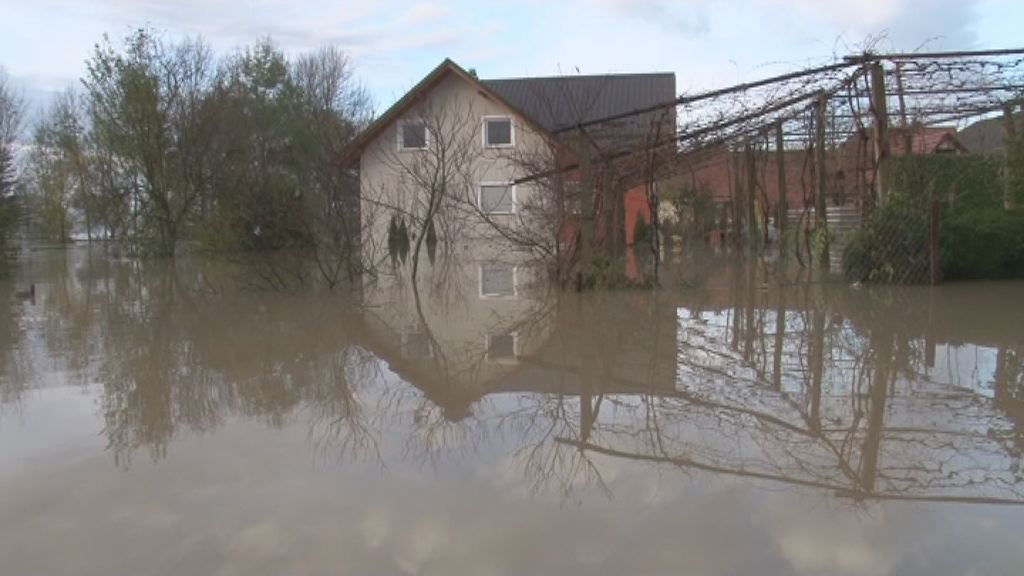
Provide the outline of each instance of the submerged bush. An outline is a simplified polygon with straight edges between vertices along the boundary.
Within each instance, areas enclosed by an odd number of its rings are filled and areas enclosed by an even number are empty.
[[[961,213],[954,213],[943,220],[941,232],[942,262],[944,277],[948,279],[993,279],[1024,278],[1024,214],[1017,212],[1008,212],[1000,207],[988,207]]]
[[[1005,158],[998,156],[966,155],[934,155],[899,158],[894,161],[894,195],[886,205],[876,210],[865,222],[843,254],[843,270],[848,280],[893,283],[923,282],[928,279],[929,251],[929,198],[935,198],[943,203],[940,233],[942,272],[945,279],[991,279],[1024,278],[1024,212],[1007,212],[1004,206],[1007,182],[1004,176]],[[1020,179],[1024,171],[1020,154],[1011,157],[1010,177]],[[1023,196],[1024,186],[1011,179],[1010,186],[1018,200]]]

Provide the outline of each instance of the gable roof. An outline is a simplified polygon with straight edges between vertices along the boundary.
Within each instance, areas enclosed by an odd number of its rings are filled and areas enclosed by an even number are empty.
[[[925,155],[946,152],[964,153],[969,150],[960,142],[955,126],[933,126],[913,125],[908,127],[897,126],[889,128],[888,136],[891,155],[895,157],[909,155]],[[874,131],[869,128],[862,131],[856,131],[849,135],[840,147],[841,155],[851,158],[856,156],[856,150],[866,142],[870,149],[875,139]],[[910,135],[910,150],[907,150],[907,135]]]
[[[350,165],[357,161],[364,147],[372,141],[386,128],[420,100],[424,94],[432,89],[449,75],[453,75],[474,86],[484,97],[497,101],[509,109],[538,132],[545,132],[544,128],[538,124],[529,116],[494,92],[450,59],[446,58],[394,104],[364,130],[349,146],[343,160],[344,165]]]
[[[952,126],[919,126],[910,128],[898,127],[890,128],[890,148],[892,156],[903,156],[908,154],[906,136],[909,132],[911,136],[911,147],[910,154],[933,154],[943,152],[967,152],[966,148],[961,144],[956,135],[956,128]]]
[[[549,134],[578,124],[666,103],[676,98],[674,73],[628,74],[585,76],[567,76],[480,80],[450,59],[445,59],[359,135],[349,147],[343,160],[348,166],[358,160],[363,148],[378,136],[382,131],[421,99],[422,95],[432,89],[448,75],[454,75],[474,86],[485,97],[501,103],[539,133]],[[638,115],[627,120],[609,123],[609,127],[622,137],[632,127],[647,127],[651,121],[662,118],[664,113],[656,111]]]

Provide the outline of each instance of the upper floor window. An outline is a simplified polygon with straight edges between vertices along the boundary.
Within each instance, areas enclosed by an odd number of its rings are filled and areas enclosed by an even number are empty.
[[[481,298],[514,298],[517,294],[517,272],[516,267],[500,263],[492,263],[481,264],[479,268],[479,293]]]
[[[478,205],[481,211],[485,214],[491,215],[502,214],[513,214],[516,208],[515,195],[515,187],[509,184],[497,183],[484,183],[479,186],[478,199]]]
[[[399,123],[398,128],[398,145],[399,149],[408,150],[419,150],[428,148],[429,136],[426,123],[420,120],[408,120]]]
[[[511,118],[506,116],[488,116],[484,118],[483,129],[485,147],[489,148],[510,147],[514,145],[514,130]]]

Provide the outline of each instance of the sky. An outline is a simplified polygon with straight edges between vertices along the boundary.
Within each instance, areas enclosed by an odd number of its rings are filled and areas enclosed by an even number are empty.
[[[289,55],[333,44],[352,55],[360,81],[369,89],[378,110],[383,110],[447,56],[466,68],[475,68],[482,78],[625,72],[673,71],[680,94],[723,86],[797,68],[861,50],[871,38],[879,38],[878,49],[898,51],[1014,47],[1022,43],[1018,25],[1024,21],[1024,2],[1009,0],[513,0],[500,1],[410,0],[0,0],[0,64],[32,105],[46,101],[50,94],[76,84],[94,44],[106,33],[116,40],[141,25],[153,27],[170,39],[200,35],[223,55],[269,35]]]

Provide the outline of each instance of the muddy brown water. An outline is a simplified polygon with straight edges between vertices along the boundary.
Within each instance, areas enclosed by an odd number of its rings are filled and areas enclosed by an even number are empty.
[[[0,575],[223,574],[668,574],[1017,575],[1024,570],[1024,282],[980,283],[926,288],[855,288],[834,284],[779,284],[761,264],[746,267],[721,256],[691,258],[665,268],[663,288],[576,296],[548,289],[531,269],[476,261],[428,270],[415,290],[405,279],[387,278],[336,294],[255,290],[234,266],[193,257],[173,264],[115,259],[82,249],[32,252],[0,284]],[[37,285],[35,299],[17,293],[30,283]]]

